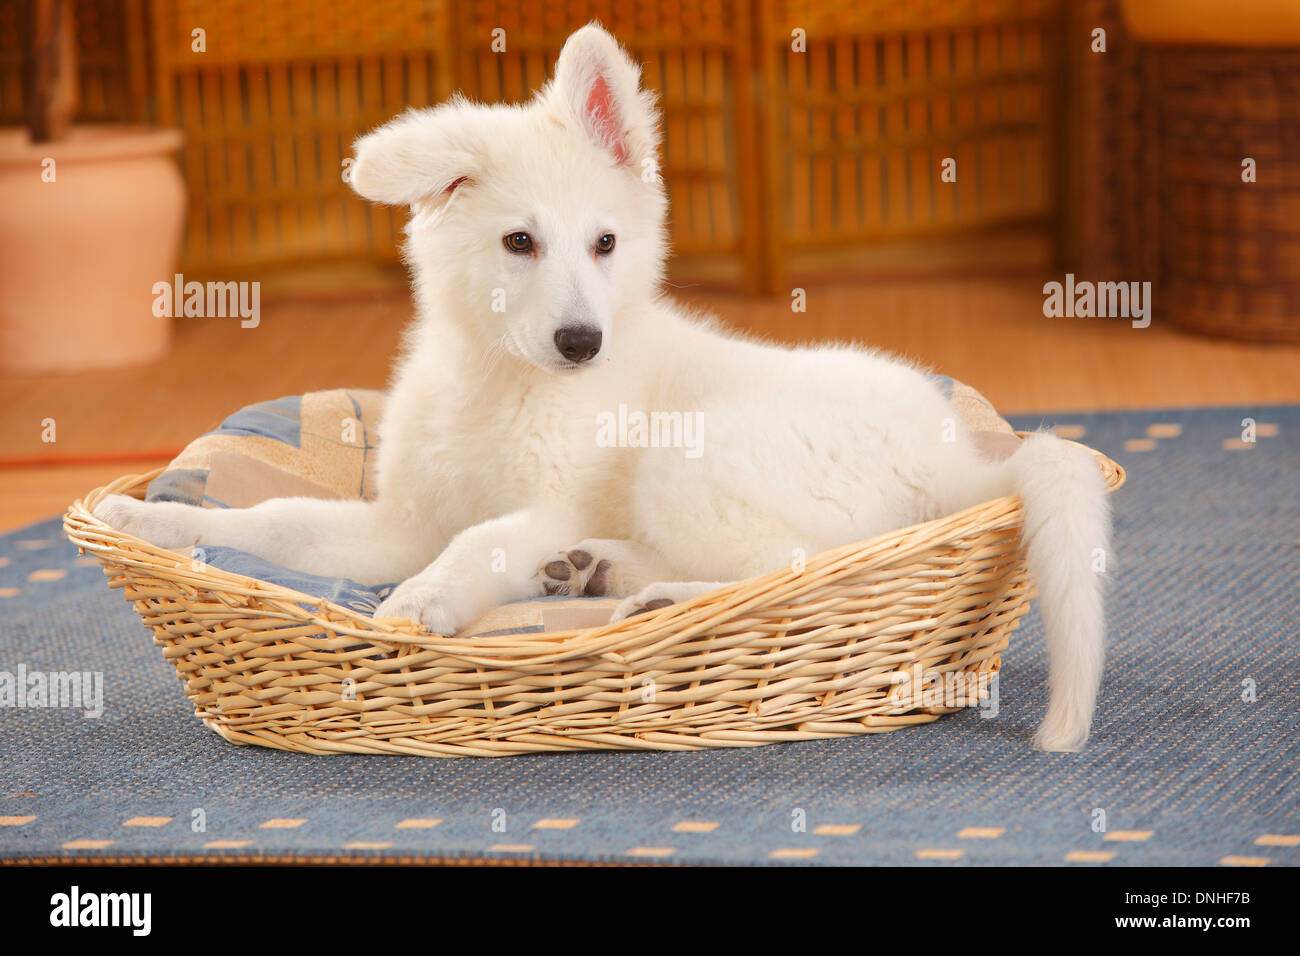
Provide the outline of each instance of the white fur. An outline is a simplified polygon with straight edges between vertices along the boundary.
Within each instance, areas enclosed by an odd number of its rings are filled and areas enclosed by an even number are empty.
[[[1027,558],[1039,589],[1051,664],[1049,708],[1035,742],[1047,749],[1078,749],[1087,737],[1101,670],[1104,626],[1099,579],[1089,566],[1094,547],[1106,548],[1109,523],[1100,477],[1087,455],[1049,436],[1033,437],[1006,463],[984,461],[965,432],[944,441],[956,413],[930,376],[894,358],[842,344],[789,349],[741,338],[685,312],[661,296],[666,200],[654,170],[658,117],[635,67],[606,32],[590,25],[568,39],[552,82],[528,106],[481,106],[457,99],[435,109],[409,112],[357,142],[352,185],[368,199],[412,206],[406,248],[418,311],[395,372],[381,430],[375,502],[280,499],[237,511],[106,499],[97,514],[166,548],[201,543],[236,547],[301,571],[374,583],[403,580],[376,616],[416,619],[434,631],[451,633],[491,606],[543,593],[537,568],[582,541],[616,566],[611,590],[626,598],[620,616],[657,596],[677,600],[788,564],[798,548],[809,555],[1014,492],[1025,498]],[[702,455],[691,459],[679,448],[607,448],[596,442],[596,416],[623,403],[631,410],[696,412],[702,418]],[[587,365],[568,368],[553,339],[558,328],[578,322],[601,329],[602,349]],[[534,236],[536,255],[510,253],[501,238],[519,230]],[[585,114],[598,76],[610,93],[601,116]],[[605,232],[617,236],[613,254],[597,256],[592,246]]]

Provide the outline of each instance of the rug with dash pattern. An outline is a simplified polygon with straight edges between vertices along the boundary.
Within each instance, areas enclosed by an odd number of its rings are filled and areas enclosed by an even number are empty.
[[[856,864],[1295,865],[1300,857],[1300,407],[1278,406],[1012,418],[1018,429],[1052,425],[1112,456],[1129,470],[1129,484],[1114,496],[1116,527],[1108,666],[1092,740],[1080,755],[1043,754],[1028,747],[1043,706],[1045,661],[1038,615],[1030,612],[1005,655],[996,717],[969,710],[921,727],[881,735],[690,753],[548,754],[488,760],[302,755],[228,744],[196,721],[172,670],[120,594],[109,590],[94,560],[77,557],[55,518],[0,537],[0,859],[378,856],[409,860]],[[85,672],[102,682],[81,707],[17,706],[38,700],[4,692],[4,680],[51,672]]]

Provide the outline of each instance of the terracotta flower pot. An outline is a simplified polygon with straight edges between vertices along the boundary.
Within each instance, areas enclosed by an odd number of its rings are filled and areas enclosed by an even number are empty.
[[[182,143],[180,131],[118,126],[76,127],[65,140],[32,145],[24,130],[0,129],[0,369],[9,372],[75,371],[147,362],[164,354],[170,342],[171,318],[154,316],[152,285],[171,278],[183,224],[185,188],[173,155]]]

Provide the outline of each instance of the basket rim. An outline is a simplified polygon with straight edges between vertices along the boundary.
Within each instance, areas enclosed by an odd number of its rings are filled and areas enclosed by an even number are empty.
[[[163,573],[174,585],[260,602],[259,614],[281,616],[289,623],[316,624],[334,634],[362,639],[378,644],[428,649],[480,666],[498,666],[507,658],[515,664],[542,663],[575,657],[606,654],[628,662],[655,650],[654,644],[631,657],[612,650],[626,638],[660,630],[675,617],[695,619],[664,640],[681,640],[707,630],[718,618],[753,609],[773,596],[787,598],[860,570],[864,562],[890,563],[945,541],[1022,524],[1019,495],[1006,496],[979,503],[961,511],[808,556],[801,571],[785,568],[740,581],[700,596],[619,621],[591,627],[544,632],[459,638],[432,633],[415,622],[394,618],[374,618],[328,600],[273,583],[212,567],[114,528],[94,516],[91,510],[108,494],[127,494],[141,499],[149,483],[169,466],[141,473],[125,475],[71,502],[63,518],[65,534],[80,550],[101,560]],[[1111,493],[1126,483],[1126,470],[1110,458],[1080,443],[1070,442],[1088,450],[1095,458]],[[715,611],[700,618],[697,612]]]

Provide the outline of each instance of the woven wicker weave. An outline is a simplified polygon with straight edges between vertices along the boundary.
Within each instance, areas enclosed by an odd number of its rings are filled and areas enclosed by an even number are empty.
[[[1167,313],[1175,324],[1197,331],[1247,340],[1300,342],[1300,155],[1296,155],[1300,120],[1300,50],[1250,51],[1217,48],[1160,51],[1158,62],[1162,182],[1162,272]],[[1258,164],[1258,182],[1242,182],[1242,162],[1248,156]]]
[[[593,629],[454,640],[428,633],[408,622],[379,621],[296,591],[217,570],[114,529],[92,516],[91,509],[108,493],[141,496],[156,473],[124,477],[74,503],[65,517],[65,529],[77,547],[101,560],[112,587],[121,587],[178,672],[200,720],[229,741],[313,753],[383,753],[440,756],[496,756],[528,752],[622,749],[693,750],[880,732],[926,722],[983,699],[1031,593],[1019,545],[1022,511],[1017,497],[999,498],[952,515],[810,557],[803,568],[781,570],[666,608]],[[1124,470],[1098,453],[1097,459],[1111,490],[1124,483]],[[946,697],[924,682],[932,674],[946,675]]]

